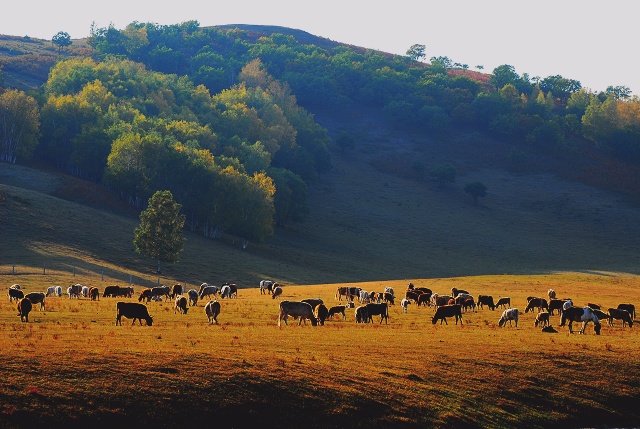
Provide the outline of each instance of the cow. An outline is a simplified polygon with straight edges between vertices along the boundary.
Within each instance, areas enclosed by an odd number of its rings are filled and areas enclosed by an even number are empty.
[[[518,325],[519,311],[517,308],[510,308],[505,310],[504,310],[499,320],[499,326],[501,327],[505,325],[508,320],[510,325],[511,327],[512,325],[512,321],[515,321],[516,329]]]
[[[119,301],[116,305],[117,312],[116,319],[116,325],[122,325],[121,321],[122,317],[133,319],[132,326],[135,324],[136,318],[139,322],[139,325],[142,325],[141,320],[145,320],[148,326],[152,326],[153,318],[149,315],[147,307],[143,304],[137,303],[131,303]]]
[[[369,303],[370,302],[374,302],[376,301],[376,297],[380,295],[374,291],[370,291],[368,294]]]
[[[43,310],[45,307],[45,293],[39,292],[32,292],[25,295],[24,298],[29,299],[34,306],[35,304],[40,303],[40,307],[39,310]]]
[[[189,305],[193,306],[197,306],[198,298],[199,298],[198,293],[195,289],[190,289],[187,293],[188,301]]]
[[[588,307],[581,308],[572,306],[564,310],[561,315],[561,321],[560,326],[565,326],[566,321],[569,320],[569,332],[573,334],[572,324],[574,321],[579,322],[583,322],[580,330],[580,334],[584,334],[586,326],[590,320],[593,322],[596,335],[600,335],[601,327],[598,317],[594,314],[592,309]]]
[[[443,295],[433,294],[431,298],[431,300],[432,304],[436,307],[444,306],[445,305],[452,305],[455,304],[455,300],[452,304],[449,303],[454,299],[451,296],[447,295]]]
[[[483,309],[484,305],[486,305],[491,311],[495,310],[495,305],[492,296],[483,295],[479,295],[478,298],[477,304],[479,308]]]
[[[538,313],[542,311],[544,309],[549,310],[549,307],[546,299],[542,298],[538,298],[534,297],[528,301],[528,303],[525,309],[525,313],[532,311],[533,313],[534,308],[538,308]]]
[[[373,315],[381,315],[380,325],[384,319],[386,325],[388,322],[388,303],[370,303],[366,305],[366,309],[369,322],[373,323]]]
[[[346,287],[338,287],[336,291],[335,298],[336,299],[340,301],[341,301],[343,296],[348,300],[348,292],[347,294],[348,288]]]
[[[559,314],[562,311],[563,307],[565,301],[560,299],[550,299],[549,303],[548,304],[548,310],[550,314],[550,315],[554,315],[555,310],[556,311],[557,309]]]
[[[369,318],[367,311],[367,307],[365,306],[360,306],[356,307],[354,312],[355,318],[356,323],[367,323]]]
[[[231,297],[231,290],[230,286],[225,284],[225,285],[222,286],[220,290],[220,295],[221,299],[224,299],[225,297],[230,299]]]
[[[29,313],[32,309],[32,303],[29,299],[25,298],[21,298],[18,302],[17,306],[18,316],[20,316],[21,323],[22,322],[28,322],[28,315]]]
[[[131,285],[130,287],[119,287],[118,292],[118,296],[121,297],[132,298],[134,294],[134,289]]]
[[[495,307],[510,308],[510,297],[500,297],[495,305]]]
[[[88,298],[89,296],[89,287],[87,286],[82,286],[81,293],[84,298]]]
[[[188,311],[187,303],[187,299],[186,297],[181,295],[177,295],[175,298],[174,309],[174,313],[175,315],[176,311],[180,311],[181,314],[185,314],[186,315]]]
[[[151,300],[152,296],[151,294],[152,292],[151,288],[144,288],[140,293],[140,295],[138,301],[141,302],[142,302],[145,298],[147,303]]]
[[[163,297],[169,300],[171,291],[169,287],[167,286],[157,286],[152,288],[151,289],[151,298],[156,297]]]
[[[368,292],[364,290],[360,290],[359,292],[358,301],[361,303],[368,303],[369,301],[369,294]]]
[[[342,314],[342,319],[345,320],[346,318],[346,314],[345,312],[346,306],[343,305],[339,306],[334,306],[328,309],[327,319],[333,316],[338,314]]]
[[[227,286],[229,287],[228,298],[233,298],[231,297],[237,298],[238,296],[238,289],[236,284],[234,283],[224,283],[222,286],[222,287]]]
[[[215,301],[216,298],[216,294],[218,293],[218,287],[210,284],[203,283],[200,288],[199,293],[199,297],[200,299],[204,299],[206,297],[210,297],[212,294]]]
[[[460,293],[469,294],[469,292],[465,290],[461,289],[457,289],[456,287],[452,287],[451,290],[451,294],[453,298],[456,298]]]
[[[282,287],[278,286],[274,288],[272,294],[272,299],[275,299],[276,297],[280,297],[283,291]]]
[[[609,308],[608,311],[609,315],[608,322],[610,326],[613,326],[613,319],[622,320],[622,325],[624,328],[628,322],[630,329],[633,324],[633,320],[630,314],[627,310],[614,308]]]
[[[439,319],[442,325],[442,320],[448,325],[446,318],[449,317],[455,317],[456,326],[459,319],[462,326],[462,316],[461,305],[458,304],[446,305],[437,307],[436,312],[432,319],[432,324],[436,324]]]
[[[169,295],[170,299],[175,299],[178,295],[182,295],[183,293],[183,286],[180,284],[174,284],[171,289],[171,291]]]
[[[395,297],[394,289],[392,287],[388,286],[387,285],[384,289],[383,293],[389,293],[393,296]]]
[[[541,326],[542,327],[548,326],[550,323],[550,313],[545,311],[537,314],[536,317],[534,324],[535,327]]]
[[[205,313],[207,316],[209,324],[213,324],[214,322],[218,325],[217,317],[220,313],[221,307],[220,303],[216,300],[212,300],[214,301],[209,301],[205,306]]]
[[[408,298],[403,298],[400,303],[400,305],[404,313],[407,313],[408,305],[410,304],[410,300],[406,299]]]
[[[633,304],[627,303],[622,303],[624,304],[619,304],[616,309],[624,310],[628,311],[631,317],[634,319],[637,317],[636,314],[635,306]]]
[[[91,301],[99,300],[99,291],[97,287],[90,287],[89,290],[89,297]]]
[[[318,304],[314,309],[314,315],[321,326],[323,326],[325,321],[328,317],[328,311],[327,307],[323,304]]]
[[[120,287],[116,285],[109,285],[111,286],[106,286],[103,292],[103,298],[110,297],[118,297],[119,293]]]
[[[416,304],[418,301],[419,296],[423,293],[417,291],[408,289],[405,293],[405,299],[407,299],[415,302]]]
[[[394,305],[395,298],[393,294],[388,292],[384,292],[383,299],[383,301],[389,303],[390,305]]]
[[[317,320],[314,315],[311,305],[305,302],[294,302],[285,300],[280,302],[280,312],[278,318],[278,326],[281,326],[281,321],[284,321],[287,326],[287,317],[291,316],[295,318],[300,317],[299,325],[308,319],[311,321],[312,326],[317,326]]]
[[[556,291],[550,288],[547,293],[548,293],[549,300],[556,299]]]
[[[262,294],[271,294],[275,286],[278,286],[278,283],[274,281],[270,280],[261,280],[259,284],[260,292]]]
[[[80,284],[71,284],[67,290],[70,299],[74,297],[78,299],[82,293],[82,288],[84,287]]]
[[[463,302],[461,304],[465,312],[469,310],[467,309],[471,309],[474,313],[475,311],[476,305],[473,297],[471,297],[463,300]]]
[[[20,299],[24,298],[24,293],[22,290],[14,288],[9,288],[8,293],[11,303],[14,299],[17,303]]]
[[[301,300],[301,302],[305,302],[309,304],[313,308],[320,304],[323,304],[323,300],[319,298],[307,298],[309,299],[305,299]]]
[[[51,296],[56,294],[56,286],[52,286],[48,287],[46,292],[45,295],[47,297]]]
[[[431,301],[431,294],[429,293],[423,293],[418,295],[417,304],[418,306],[422,306],[423,304],[427,306],[429,306]]]

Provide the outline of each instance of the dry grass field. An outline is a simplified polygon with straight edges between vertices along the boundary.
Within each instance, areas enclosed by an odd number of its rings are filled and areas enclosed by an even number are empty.
[[[19,283],[28,291],[44,291],[48,285],[78,282],[103,289],[113,280],[97,281],[92,277],[26,275],[2,277],[0,309],[1,342],[0,426],[9,428],[43,426],[129,425],[134,421],[145,427],[172,427],[215,422],[226,427],[296,427],[530,427],[637,426],[640,418],[637,406],[640,395],[640,337],[638,327],[603,326],[602,335],[596,336],[590,323],[585,335],[569,334],[566,327],[560,329],[558,316],[551,317],[558,334],[541,333],[534,325],[534,314],[522,314],[518,327],[497,327],[500,311],[480,310],[463,314],[464,324],[432,325],[433,309],[411,305],[405,315],[399,305],[391,306],[389,324],[355,324],[353,310],[348,311],[346,320],[330,320],[323,326],[277,326],[278,300],[259,293],[258,288],[240,289],[238,299],[223,299],[219,325],[209,325],[201,302],[185,315],[175,314],[171,302],[152,302],[147,305],[155,323],[150,327],[123,319],[123,326],[115,326],[116,298],[70,300],[67,296],[46,298],[46,311],[32,310],[28,323],[21,323],[6,291],[11,282]],[[486,276],[369,282],[356,285],[364,289],[380,291],[389,285],[401,296],[409,281],[445,294],[454,286],[477,294],[511,297],[512,305],[523,311],[529,295],[544,296],[550,286],[562,297],[571,297],[578,306],[593,301],[606,308],[638,298],[639,277],[605,273],[559,273],[539,276]],[[335,291],[339,284],[284,286],[283,300],[321,297],[328,307],[336,304]]]

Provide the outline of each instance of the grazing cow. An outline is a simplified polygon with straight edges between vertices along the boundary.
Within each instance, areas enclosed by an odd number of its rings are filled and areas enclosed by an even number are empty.
[[[453,298],[455,298],[459,295],[458,294],[464,293],[465,294],[469,294],[469,292],[465,290],[454,288],[456,287],[452,287],[451,290],[451,294]]]
[[[360,303],[368,303],[369,301],[369,294],[368,292],[364,290],[360,290],[359,294],[358,299]]]
[[[119,291],[120,287],[116,285],[109,285],[111,286],[106,286],[103,292],[103,298],[110,297],[118,297],[119,295]]]
[[[414,290],[410,290],[408,289],[405,293],[405,299],[407,299],[415,302],[416,304],[418,301],[419,296],[423,293]]]
[[[48,286],[45,296],[48,297],[56,294],[56,286],[50,286],[49,288]]]
[[[275,299],[276,297],[280,297],[283,291],[282,287],[278,286],[276,286],[273,290],[272,295],[272,299]]]
[[[131,303],[119,301],[116,306],[117,311],[116,320],[116,325],[122,325],[121,321],[122,317],[133,319],[132,326],[135,324],[136,318],[139,322],[139,325],[141,325],[141,320],[145,320],[148,326],[152,326],[153,318],[149,315],[147,307],[143,304],[137,303]]]
[[[301,300],[301,302],[305,302],[309,304],[313,308],[320,304],[323,304],[323,300],[319,298],[307,298],[309,299],[305,299]]]
[[[55,286],[55,295],[59,297],[63,296],[62,295],[62,287],[58,285],[59,286]]]
[[[446,318],[449,317],[455,317],[456,326],[459,319],[462,326],[462,316],[461,305],[458,304],[446,305],[438,307],[435,314],[432,319],[432,324],[436,324],[439,319],[441,322],[443,321],[448,325]]]
[[[627,303],[625,304],[619,304],[616,308],[620,310],[624,310],[628,311],[632,318],[636,319],[636,312],[635,307],[633,304]]]
[[[370,303],[366,305],[366,309],[369,322],[373,323],[372,317],[375,315],[381,315],[380,325],[384,319],[386,325],[388,322],[388,303]]]
[[[550,288],[548,291],[548,296],[550,300],[555,299],[556,299],[556,291]]]
[[[14,288],[9,288],[8,293],[11,302],[15,299],[17,303],[20,299],[24,298],[24,293],[22,290]]]
[[[140,295],[138,301],[141,302],[145,299],[146,299],[147,303],[151,300],[152,296],[151,294],[152,292],[151,288],[144,288],[140,293]]]
[[[174,313],[175,315],[176,311],[180,311],[181,314],[185,314],[186,315],[188,310],[187,303],[187,298],[184,296],[179,295],[175,297]]]
[[[323,326],[325,321],[328,317],[328,311],[327,307],[323,304],[318,304],[314,309],[314,315],[321,326]]]
[[[408,298],[403,298],[401,301],[400,305],[404,313],[407,313],[408,305],[410,304],[410,300],[406,299]],[[418,305],[420,305],[419,303]]]
[[[217,317],[220,313],[221,307],[220,303],[216,300],[212,300],[214,301],[209,301],[205,306],[205,313],[207,316],[209,324],[213,324],[214,322],[218,325]]]
[[[549,303],[548,304],[548,310],[551,316],[555,314],[553,313],[557,310],[559,314],[562,311],[565,301],[560,299],[550,299]]]
[[[71,284],[67,290],[70,299],[74,297],[78,299],[82,293],[82,288],[84,287],[80,284]]]
[[[271,294],[275,286],[278,286],[278,283],[270,280],[261,280],[259,284],[260,292],[262,294]]]
[[[395,305],[394,302],[395,298],[393,294],[388,292],[385,292],[383,296],[383,301],[388,303],[391,305]]]
[[[593,310],[601,310],[601,306],[597,304],[591,303],[587,303],[587,306]]]
[[[178,295],[182,295],[183,293],[183,286],[180,284],[174,284],[171,289],[171,291],[169,295],[170,299],[175,299]]]
[[[218,294],[218,287],[216,286],[203,283],[204,284],[200,287],[199,296],[200,299],[204,299],[205,297],[209,297],[212,295],[215,301],[216,297],[217,292]]]
[[[370,291],[368,294],[369,303],[370,302],[375,302],[376,300],[376,296],[380,295],[374,291]]]
[[[99,300],[99,291],[97,287],[92,287],[90,288],[89,289],[89,296],[91,301]]]
[[[499,326],[501,327],[505,325],[508,320],[510,325],[511,327],[512,325],[512,321],[515,321],[516,328],[518,326],[519,310],[516,308],[510,308],[505,310],[504,310],[499,320]]]
[[[224,299],[225,297],[230,299],[231,297],[231,288],[227,285],[223,285],[220,290],[220,295],[221,299]]]
[[[449,302],[454,300],[453,299],[452,297],[447,295],[441,295],[433,294],[431,300],[434,306],[438,307],[441,306],[447,305],[451,305],[455,304],[455,301],[452,303]],[[435,300],[434,298],[435,295]]]
[[[623,309],[610,308],[608,309],[609,315],[608,321],[610,326],[613,326],[613,319],[622,320],[622,325],[624,328],[628,322],[630,328],[632,327],[633,321],[629,312]]]
[[[118,296],[121,297],[132,298],[134,294],[134,288],[130,286],[131,287],[120,287],[118,290]]]
[[[29,299],[25,298],[21,298],[18,302],[17,306],[18,316],[20,316],[21,322],[28,322],[28,315],[29,313],[32,309],[32,303]]]
[[[425,306],[429,306],[431,301],[431,294],[429,293],[423,293],[418,295],[417,304],[418,306],[422,306],[424,304]]]
[[[542,298],[536,298],[534,297],[528,301],[528,303],[525,309],[525,314],[529,311],[533,312],[534,308],[538,308],[538,313],[542,311],[544,309],[549,310],[549,307],[546,299]]]
[[[190,305],[193,306],[197,306],[198,298],[199,298],[198,293],[195,289],[190,289],[187,293],[189,306]]]
[[[348,300],[348,297],[347,292],[348,288],[346,287],[338,287],[336,291],[335,298],[341,301],[343,296]]]
[[[82,286],[81,293],[84,298],[90,297],[89,296],[89,287],[87,286]]]
[[[151,298],[156,297],[162,297],[168,299],[166,300],[170,299],[170,295],[171,291],[169,287],[167,286],[158,286],[151,288]]]
[[[477,304],[479,308],[483,309],[484,305],[488,306],[491,311],[495,310],[495,305],[492,296],[480,295],[479,294]]]
[[[227,297],[230,298],[235,297],[233,298],[237,298],[238,296],[238,289],[236,284],[232,283],[224,283],[222,286],[222,287],[227,286],[229,287],[229,292],[227,293]]]
[[[584,334],[586,326],[590,320],[594,323],[594,330],[597,335],[600,335],[601,325],[597,316],[594,314],[592,309],[588,307],[581,308],[572,306],[563,311],[561,315],[561,321],[560,326],[564,326],[567,320],[569,320],[569,332],[573,334],[572,325],[573,321],[579,322],[583,322],[580,330],[580,334]]]
[[[29,299],[34,306],[35,304],[40,303],[40,307],[39,310],[43,310],[45,307],[45,293],[39,292],[32,292],[25,295],[24,298]]]
[[[389,293],[393,296],[395,297],[394,289],[392,287],[388,286],[387,285],[384,289],[383,293]]]
[[[354,315],[355,313],[355,319],[356,323],[367,323],[369,318],[367,311],[367,307],[365,306],[358,306],[355,310]]]
[[[340,306],[334,306],[330,308],[329,307],[327,318],[329,318],[333,316],[338,314],[342,314],[342,319],[345,320],[346,318],[346,314],[345,309],[346,311],[346,306],[342,305]]]
[[[280,302],[280,313],[278,319],[278,326],[281,326],[281,321],[285,321],[285,325],[288,325],[286,317],[291,316],[295,318],[300,317],[299,326],[304,320],[305,324],[308,318],[311,322],[312,326],[317,326],[317,320],[314,315],[311,305],[305,302],[294,302],[285,300]]]
[[[550,313],[548,312],[541,312],[536,315],[536,320],[535,318],[534,326],[537,327],[540,325],[542,327],[548,326],[550,323]]]
[[[356,287],[347,287],[346,290],[346,298],[350,301],[352,301],[359,296],[361,289],[362,288]]]
[[[495,307],[510,308],[510,297],[500,297],[495,305]]]
[[[471,309],[474,313],[475,311],[476,305],[473,297],[472,297],[464,299],[461,305],[465,312],[469,310],[467,309]]]

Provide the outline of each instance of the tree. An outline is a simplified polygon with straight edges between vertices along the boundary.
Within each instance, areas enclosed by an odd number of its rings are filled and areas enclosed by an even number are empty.
[[[419,61],[422,59],[426,58],[426,54],[425,52],[426,48],[425,45],[419,44],[414,44],[407,50],[406,55],[413,61]]]
[[[37,144],[40,122],[40,114],[38,108],[37,101],[32,97],[19,90],[8,90],[0,95],[0,160],[6,162],[15,163],[18,156],[28,159],[32,156],[34,150]]]
[[[487,194],[487,188],[482,182],[476,181],[477,182],[472,182],[465,185],[464,189],[465,193],[469,194],[473,199],[475,205],[477,205],[478,197],[485,197]]]
[[[177,262],[185,241],[183,234],[183,228],[185,221],[185,215],[180,214],[181,205],[176,203],[171,191],[156,191],[149,201],[148,208],[140,214],[140,225],[135,229],[133,242],[137,253],[156,259],[158,263],[158,273],[160,273],[160,262],[171,263]]]
[[[626,86],[608,86],[605,91],[606,96],[612,95],[617,100],[625,100],[631,97],[632,92],[630,88]]]
[[[450,164],[440,164],[433,167],[430,172],[431,176],[438,180],[439,186],[442,186],[446,183],[454,183],[457,173],[454,166]]]
[[[65,32],[61,31],[57,33],[52,37],[52,43],[58,47],[60,53],[65,47],[72,45],[72,41],[70,35]]]

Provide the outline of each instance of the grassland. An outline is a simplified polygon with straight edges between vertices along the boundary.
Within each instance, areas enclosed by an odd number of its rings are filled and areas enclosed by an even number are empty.
[[[527,427],[634,426],[640,419],[637,405],[640,394],[640,336],[636,327],[605,326],[598,337],[589,325],[586,335],[569,334],[567,328],[559,328],[557,316],[552,317],[559,334],[543,334],[533,326],[534,314],[522,315],[518,327],[498,328],[499,311],[482,310],[464,314],[464,325],[431,325],[433,309],[411,306],[404,315],[398,305],[391,307],[389,324],[356,325],[351,310],[345,320],[331,320],[324,326],[277,326],[278,301],[259,293],[258,288],[241,289],[238,299],[223,300],[219,325],[208,325],[201,302],[185,315],[175,314],[170,302],[147,304],[155,322],[152,327],[133,325],[125,319],[123,326],[114,326],[116,299],[103,298],[98,302],[55,297],[46,299],[46,311],[32,311],[29,323],[20,323],[13,304],[8,302],[5,283],[0,308],[1,346],[0,425],[6,427],[111,425],[137,421],[146,426],[184,426],[215,421],[229,427],[247,427],[251,425],[293,427],[302,418],[306,427]],[[454,286],[477,294],[511,297],[513,305],[523,310],[527,295],[544,295],[549,287],[581,304],[594,301],[608,307],[638,296],[639,277],[608,274],[561,273],[537,276],[485,276],[358,283],[365,290],[380,290],[389,284],[400,294],[409,281],[444,293]],[[283,299],[322,298],[328,306],[334,305],[336,284],[285,286]],[[69,277],[24,275],[11,278],[31,292],[50,284],[68,284]],[[112,278],[102,283],[79,276],[74,280],[103,288]]]

